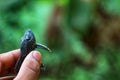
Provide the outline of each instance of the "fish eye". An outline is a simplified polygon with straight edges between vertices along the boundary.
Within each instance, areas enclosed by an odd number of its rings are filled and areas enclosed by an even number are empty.
[[[29,38],[25,39],[28,41],[31,39]]]
[[[30,36],[26,36],[26,40],[29,41],[31,39]]]

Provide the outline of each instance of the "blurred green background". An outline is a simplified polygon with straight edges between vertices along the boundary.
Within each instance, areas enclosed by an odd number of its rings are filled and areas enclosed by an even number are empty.
[[[30,28],[34,33],[35,36],[38,43],[44,44],[51,48],[52,49],[52,53],[50,54],[46,51],[39,49],[38,49],[42,54],[42,61],[45,65],[46,67],[46,71],[41,71],[40,78],[39,80],[120,80],[120,44],[120,0],[0,0],[0,53],[2,53],[19,48],[20,48],[20,41],[26,29]]]

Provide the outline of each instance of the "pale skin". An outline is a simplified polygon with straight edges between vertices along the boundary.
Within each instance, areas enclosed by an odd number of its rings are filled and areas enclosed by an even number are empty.
[[[10,73],[14,74],[14,67],[17,60],[20,54],[20,49],[16,49],[18,50],[15,50],[1,54],[0,55],[0,80],[38,80],[39,75],[40,71],[41,57],[41,56],[40,52],[36,51],[33,51],[29,53],[23,62],[21,67],[17,75],[13,76],[10,76]]]

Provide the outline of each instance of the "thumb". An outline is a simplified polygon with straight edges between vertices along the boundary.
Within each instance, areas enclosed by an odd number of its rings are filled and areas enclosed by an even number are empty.
[[[28,54],[23,63],[18,74],[14,80],[37,80],[39,75],[40,69],[41,58],[41,54],[37,51],[32,51],[32,52]]]

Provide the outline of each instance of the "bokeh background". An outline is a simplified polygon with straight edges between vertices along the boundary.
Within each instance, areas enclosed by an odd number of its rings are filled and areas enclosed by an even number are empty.
[[[52,49],[52,53],[47,53],[49,52],[39,49],[38,49],[42,54],[43,59],[42,60],[46,67],[46,71],[41,71],[40,79],[38,80],[120,80],[120,0],[0,0],[0,53],[1,53],[20,48],[20,40],[24,33],[28,28],[32,30],[33,31],[37,41],[39,43],[47,45],[48,47]]]

